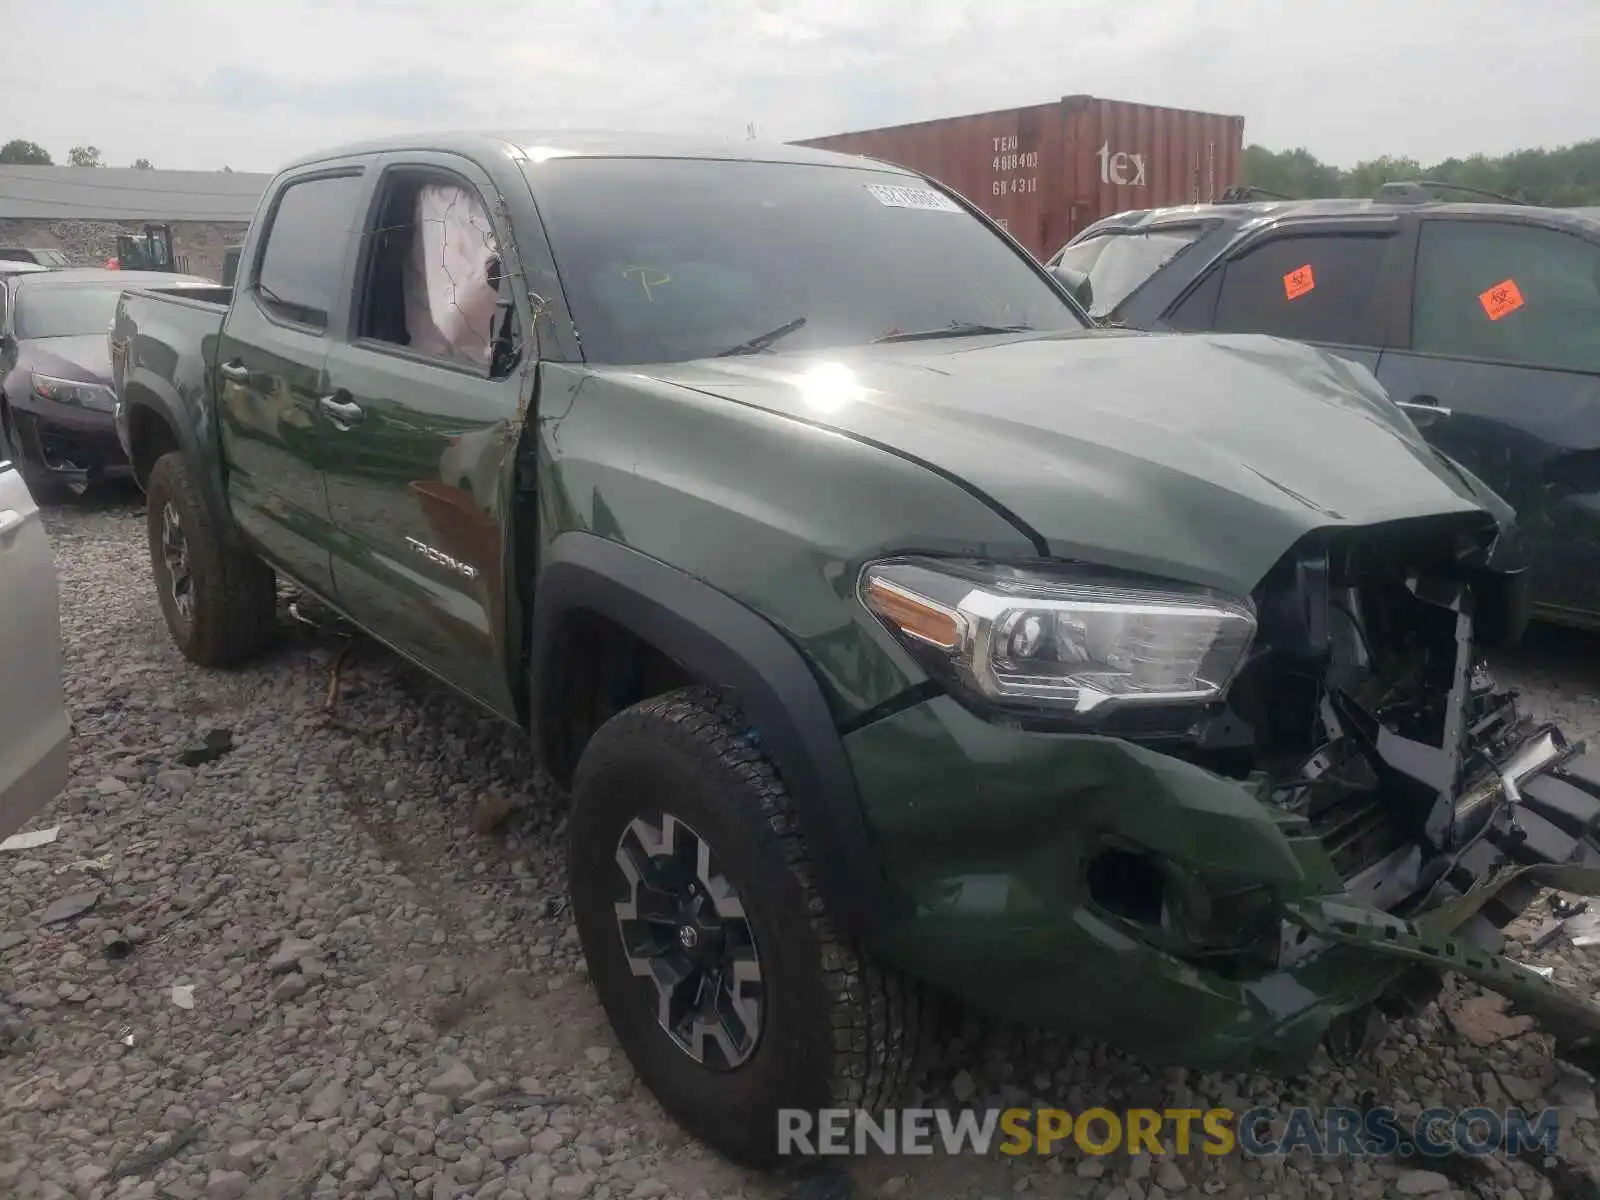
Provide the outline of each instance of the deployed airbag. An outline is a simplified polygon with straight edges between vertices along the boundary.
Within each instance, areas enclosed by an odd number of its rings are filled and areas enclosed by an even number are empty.
[[[418,189],[414,246],[407,261],[405,288],[406,318],[411,347],[420,353],[457,360],[487,369],[491,355],[492,330],[499,295],[490,268],[500,257],[490,218],[472,189],[452,184],[428,183]]]

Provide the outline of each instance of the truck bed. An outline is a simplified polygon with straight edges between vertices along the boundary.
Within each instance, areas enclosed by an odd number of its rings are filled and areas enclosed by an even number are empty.
[[[169,416],[174,429],[209,429],[211,366],[233,290],[227,286],[133,288],[122,293],[108,337],[114,389],[124,403],[137,391]],[[119,418],[118,435],[132,462],[134,457],[131,432]]]

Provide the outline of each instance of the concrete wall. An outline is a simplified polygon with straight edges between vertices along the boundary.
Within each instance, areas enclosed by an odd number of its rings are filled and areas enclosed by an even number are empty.
[[[142,233],[145,221],[53,220],[30,218],[0,219],[0,245],[59,249],[77,266],[101,266],[116,253],[116,237],[119,232]],[[186,255],[188,272],[220,281],[222,277],[224,249],[243,240],[248,222],[171,222],[175,254],[181,263]]]

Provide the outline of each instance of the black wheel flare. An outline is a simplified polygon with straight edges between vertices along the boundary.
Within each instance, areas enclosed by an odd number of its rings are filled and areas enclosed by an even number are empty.
[[[709,842],[685,822],[668,812],[638,816],[623,830],[614,853],[626,894],[614,904],[618,930],[630,969],[641,980],[659,1026],[692,1060],[714,1070],[732,1070],[748,1060],[760,1042],[765,1006],[762,968],[754,936],[738,893],[717,868],[715,853]]]

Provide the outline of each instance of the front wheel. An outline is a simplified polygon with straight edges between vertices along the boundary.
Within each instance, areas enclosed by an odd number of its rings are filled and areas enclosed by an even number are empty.
[[[179,451],[164,454],[152,467],[146,486],[148,541],[159,603],[174,642],[187,659],[204,666],[218,666],[241,662],[263,649],[276,629],[276,582],[273,570],[258,558],[224,543]]]
[[[922,1010],[914,986],[874,964],[831,930],[789,796],[737,713],[709,690],[690,689],[647,700],[611,718],[592,738],[577,769],[569,831],[569,877],[574,915],[592,980],[619,1040],[642,1080],[683,1128],[737,1161],[766,1165],[780,1156],[780,1109],[876,1108],[892,1103],[916,1063]]]

